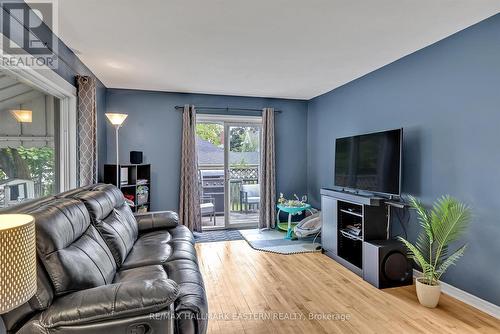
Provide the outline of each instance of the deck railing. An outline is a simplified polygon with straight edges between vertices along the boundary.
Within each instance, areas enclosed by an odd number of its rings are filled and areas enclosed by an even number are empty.
[[[240,194],[241,186],[247,184],[257,184],[259,176],[259,165],[246,165],[242,166],[231,166],[229,169],[229,195],[230,211],[241,211],[240,200]],[[224,165],[211,166],[200,166],[200,171],[207,170],[224,170]]]

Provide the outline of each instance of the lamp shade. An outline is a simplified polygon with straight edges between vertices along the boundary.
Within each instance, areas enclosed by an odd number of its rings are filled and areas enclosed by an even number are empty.
[[[0,215],[0,314],[5,313],[15,308],[28,301],[36,292],[37,287],[36,282],[36,239],[34,218],[28,215],[14,214]]]
[[[23,123],[31,123],[32,121],[32,110],[16,109],[17,110],[12,110],[10,111],[13,116],[15,117],[18,122]]]
[[[105,113],[106,117],[107,117],[111,124],[119,126],[124,122],[128,115],[127,114],[113,113]]]

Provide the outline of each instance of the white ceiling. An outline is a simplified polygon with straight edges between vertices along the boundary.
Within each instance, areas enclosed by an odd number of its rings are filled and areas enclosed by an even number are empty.
[[[107,87],[165,91],[207,93],[233,95],[309,99],[333,89],[499,12],[500,0],[167,0],[64,0],[59,2],[59,35],[67,45],[79,52],[79,56]]]

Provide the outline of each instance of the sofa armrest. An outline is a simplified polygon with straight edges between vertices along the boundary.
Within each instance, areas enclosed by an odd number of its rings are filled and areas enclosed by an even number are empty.
[[[49,330],[60,327],[81,326],[92,323],[109,321],[157,312],[169,307],[175,300],[179,293],[179,288],[175,281],[164,279],[141,281],[132,281],[106,285],[90,289],[80,291],[58,298],[48,309],[41,313],[39,323],[42,327]]]
[[[135,216],[138,226],[140,232],[150,231],[160,229],[171,228],[176,227],[179,223],[179,218],[178,214],[172,211],[159,211],[155,212],[141,213],[136,213]]]

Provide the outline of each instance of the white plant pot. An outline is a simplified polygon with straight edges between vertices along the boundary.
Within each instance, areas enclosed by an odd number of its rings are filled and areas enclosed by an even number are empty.
[[[435,308],[438,304],[441,292],[441,287],[439,283],[436,285],[432,285],[426,284],[424,278],[417,278],[416,281],[416,290],[418,299],[421,304],[426,307],[431,308]]]

